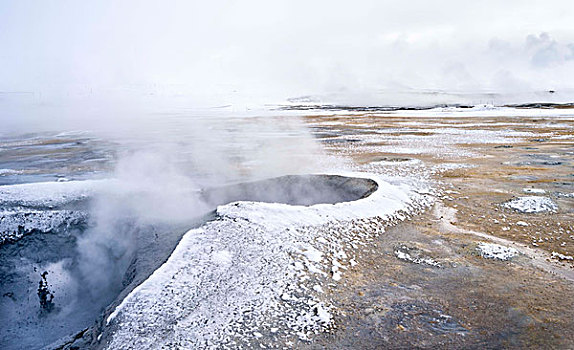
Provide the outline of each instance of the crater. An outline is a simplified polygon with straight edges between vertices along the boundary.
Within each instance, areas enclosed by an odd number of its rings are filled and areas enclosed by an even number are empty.
[[[237,201],[250,201],[307,206],[317,204],[332,204],[357,200],[368,196],[377,189],[377,183],[371,179],[348,177],[337,175],[289,175],[270,179],[203,190],[202,195],[205,202],[215,206]]]
[[[90,205],[94,198],[88,198],[43,209],[34,207],[34,215],[10,215],[10,221],[0,220],[0,234],[10,233],[12,237],[0,245],[0,340],[0,349],[56,348],[71,344],[83,347],[82,339],[91,336],[90,329],[97,328],[102,324],[106,309],[119,304],[123,298],[167,260],[184,234],[189,230],[216,218],[216,206],[238,201],[251,201],[306,206],[318,204],[333,204],[352,201],[367,197],[378,189],[377,183],[370,179],[332,175],[289,175],[275,178],[205,189],[200,192],[198,200],[212,209],[203,215],[190,218],[188,222],[175,224],[155,223],[138,224],[136,219],[126,216],[119,227],[113,226],[114,234],[127,237],[132,246],[120,255],[101,258],[109,260],[106,271],[96,271],[97,267],[88,275],[79,268],[81,264],[78,243],[94,224]],[[102,274],[117,275],[112,286],[96,292],[86,280]],[[64,210],[69,214],[70,222],[65,222],[67,216],[49,226],[44,219],[33,222],[35,217],[44,218],[43,212]],[[0,217],[4,213],[13,213],[23,209],[21,203],[3,202],[0,198]],[[20,227],[21,236],[13,236],[14,227]],[[18,223],[19,218],[26,221]]]

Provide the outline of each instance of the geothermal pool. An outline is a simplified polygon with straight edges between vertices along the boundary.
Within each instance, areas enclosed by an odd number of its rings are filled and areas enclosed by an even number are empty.
[[[174,225],[160,222],[139,223],[127,213],[117,220],[112,245],[90,254],[101,254],[92,266],[84,266],[97,258],[85,254],[77,245],[102,244],[101,240],[85,241],[86,236],[98,234],[94,229],[92,206],[107,186],[113,186],[113,180],[58,182],[0,186],[1,227],[3,243],[0,247],[0,293],[4,296],[0,301],[1,342],[5,349],[37,348],[54,343],[65,342],[102,320],[105,307],[116,305],[166,261],[185,232],[192,228],[204,226],[206,222],[220,220],[216,207],[232,202],[261,202],[301,206],[328,205],[359,200],[375,192],[378,186],[372,179],[332,175],[293,175],[206,189],[190,193],[205,213]],[[139,193],[130,193],[129,197],[146,195]],[[196,210],[189,211],[196,215]]]

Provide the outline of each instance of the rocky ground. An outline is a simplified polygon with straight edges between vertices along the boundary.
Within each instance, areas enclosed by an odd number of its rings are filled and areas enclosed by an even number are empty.
[[[433,208],[391,228],[357,251],[360,264],[346,270],[344,283],[331,286],[326,292],[334,308],[335,327],[306,346],[313,348],[574,348],[574,261],[571,257],[574,253],[574,118],[541,112],[535,117],[530,109],[507,116],[470,111],[454,115],[414,113],[318,115],[308,117],[307,122],[330,153],[351,158],[358,169],[424,179],[435,183],[440,190]]]

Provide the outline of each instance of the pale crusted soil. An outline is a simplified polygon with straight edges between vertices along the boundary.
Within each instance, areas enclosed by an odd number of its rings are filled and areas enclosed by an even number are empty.
[[[552,252],[574,256],[574,199],[567,194],[574,192],[574,118],[558,118],[482,117],[430,118],[366,115],[309,117],[308,122],[331,153],[351,158],[359,169],[424,178],[435,182],[440,191],[435,208],[389,230],[369,246],[361,248],[359,264],[345,274],[345,283],[330,290],[328,296],[336,307],[337,328],[331,333],[320,336],[309,347],[318,348],[574,348],[574,282],[574,263],[550,257]],[[501,206],[512,198],[533,194],[524,192],[528,188],[545,191],[535,194],[550,197],[560,209],[555,213],[525,214]],[[477,248],[479,242],[491,242],[517,248],[521,253],[509,261],[480,258]],[[441,267],[399,259],[398,250],[438,262]]]

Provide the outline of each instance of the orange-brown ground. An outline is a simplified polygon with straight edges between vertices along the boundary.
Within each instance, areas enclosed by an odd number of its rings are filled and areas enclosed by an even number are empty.
[[[320,336],[310,348],[550,348],[573,349],[574,342],[574,262],[551,258],[551,252],[574,256],[574,198],[568,196],[574,189],[574,117],[476,117],[468,116],[434,117],[383,115],[352,115],[310,116],[306,120],[329,153],[351,158],[357,169],[397,175],[427,176],[441,190],[434,208],[389,229],[370,245],[359,249],[360,263],[345,273],[345,284],[331,287],[327,294],[335,308],[337,327],[330,333]],[[557,213],[527,214],[504,208],[501,204],[515,197],[533,195],[524,192],[525,188],[543,189],[559,208]],[[507,262],[482,258],[476,248],[479,242],[490,242],[488,235],[508,240],[524,253]],[[440,262],[441,268],[399,260],[396,252],[402,245]],[[516,133],[507,136],[509,130]]]

